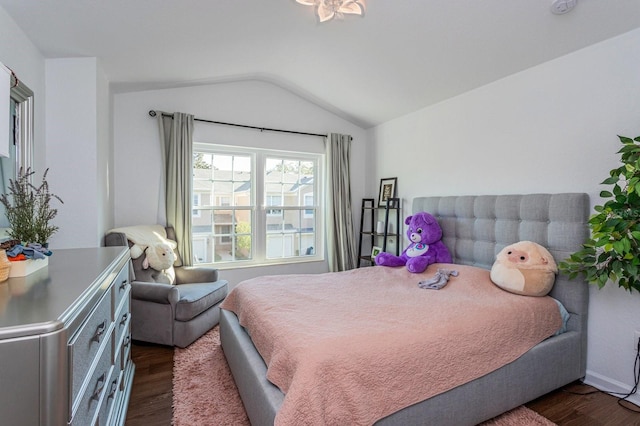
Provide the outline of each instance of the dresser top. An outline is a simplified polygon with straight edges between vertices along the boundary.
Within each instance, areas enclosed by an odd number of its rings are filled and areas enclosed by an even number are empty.
[[[129,250],[125,247],[100,247],[98,248],[68,249],[54,250],[48,261],[48,265],[24,277],[14,277],[0,283],[0,339],[4,339],[50,332],[61,329],[91,304],[95,297],[114,280],[119,269],[129,258]]]

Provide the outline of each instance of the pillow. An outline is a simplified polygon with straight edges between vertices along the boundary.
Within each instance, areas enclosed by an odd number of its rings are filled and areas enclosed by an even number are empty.
[[[492,267],[490,275],[492,282],[502,289],[512,293],[530,296],[545,296],[551,291],[558,270],[554,259],[547,249],[536,243],[529,241],[521,241],[506,247],[499,252]]]
[[[162,243],[169,244],[173,250],[177,247],[177,242],[167,239],[166,229],[161,225],[137,225],[135,226],[131,226],[111,229],[106,233],[124,233],[129,242],[131,259],[136,259],[141,256],[147,247]]]

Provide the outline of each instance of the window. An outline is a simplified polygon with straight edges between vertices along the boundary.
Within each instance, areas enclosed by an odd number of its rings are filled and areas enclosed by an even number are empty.
[[[12,86],[10,92],[10,115],[9,120],[10,134],[3,137],[9,137],[9,157],[0,157],[0,183],[4,188],[8,187],[10,179],[15,179],[20,169],[25,170],[32,168],[34,123],[34,93],[22,82],[12,78]],[[4,206],[0,205],[0,227],[9,227]]]
[[[318,253],[322,253],[321,228],[323,207],[314,194],[320,194],[322,189],[322,155],[316,154],[238,148],[196,143],[194,147],[193,178],[193,193],[198,195],[197,210],[194,196],[194,214],[192,228],[194,257],[198,263],[235,264],[261,264],[294,262],[312,259],[320,259]]]

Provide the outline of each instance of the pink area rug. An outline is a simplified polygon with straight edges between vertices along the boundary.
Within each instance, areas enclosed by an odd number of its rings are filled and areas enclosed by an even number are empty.
[[[250,425],[241,400],[221,347],[218,327],[215,327],[187,348],[175,348],[173,374],[173,426],[231,425],[236,426]]]
[[[526,407],[520,406],[508,412],[482,423],[482,426],[556,426],[556,424]]]
[[[203,426],[207,425],[242,426],[249,426],[250,424],[220,345],[219,329],[217,326],[186,349],[175,348],[174,356],[173,379],[173,426]],[[526,407],[522,406],[483,423],[482,426],[554,426],[555,424]]]

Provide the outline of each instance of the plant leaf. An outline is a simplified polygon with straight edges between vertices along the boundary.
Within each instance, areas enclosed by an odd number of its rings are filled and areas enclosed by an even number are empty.
[[[633,140],[631,138],[618,135],[618,136],[620,140],[623,144],[633,144]]]
[[[615,184],[620,180],[619,177],[620,176],[613,176],[606,179],[602,182],[600,183],[606,185]]]

